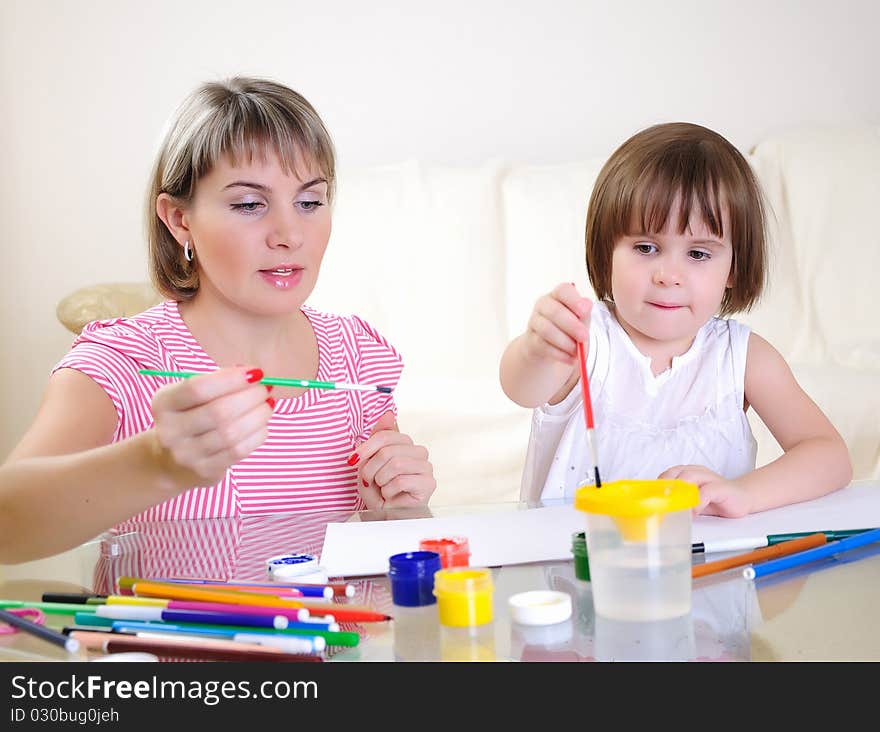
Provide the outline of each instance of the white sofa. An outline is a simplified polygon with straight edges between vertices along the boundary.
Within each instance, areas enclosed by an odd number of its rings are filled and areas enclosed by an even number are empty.
[[[467,168],[447,168],[410,162],[367,169],[340,169],[332,239],[311,305],[336,312],[356,312],[370,321],[402,351],[406,366],[397,394],[401,427],[430,449],[438,483],[432,505],[517,500],[531,413],[506,400],[496,377],[504,344],[523,329],[535,299],[561,281],[573,281],[588,294],[583,254],[583,233],[587,201],[603,158],[561,165],[527,166],[495,161]],[[880,201],[880,127],[793,130],[763,141],[747,154],[766,192],[772,213],[770,286],[757,308],[740,317],[782,351],[805,389],[830,417],[850,447],[855,478],[880,478],[880,328],[873,310],[880,273],[880,228],[873,214]],[[83,319],[132,310],[132,302],[108,304],[105,291],[100,308],[74,307],[89,293],[86,289],[62,304]],[[781,452],[765,427],[752,414],[760,466]]]

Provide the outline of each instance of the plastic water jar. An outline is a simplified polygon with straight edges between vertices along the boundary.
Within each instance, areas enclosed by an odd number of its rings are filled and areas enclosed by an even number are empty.
[[[678,480],[622,480],[597,486],[583,486],[576,491],[574,507],[586,515],[586,536],[595,615],[614,620],[641,622],[670,619],[687,615],[691,608],[691,509],[700,501],[697,485]]]

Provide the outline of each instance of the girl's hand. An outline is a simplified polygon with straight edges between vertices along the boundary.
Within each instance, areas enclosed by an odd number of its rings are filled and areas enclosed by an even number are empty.
[[[264,373],[259,369],[237,368],[222,368],[215,372],[186,379],[164,386],[157,391],[152,399],[153,427],[158,453],[172,479],[174,488],[213,485],[224,478],[227,468],[247,456],[265,440],[274,402],[268,395],[267,387],[259,383]]]
[[[679,465],[668,469],[658,476],[659,479],[677,479],[696,484],[700,494],[699,504],[692,510],[694,515],[704,514],[736,519],[750,514],[750,506],[748,492],[739,483],[726,479],[703,466],[695,465]]]
[[[425,505],[436,488],[432,465],[428,460],[428,452],[425,447],[413,444],[411,437],[398,431],[393,412],[389,411],[381,416],[374,426],[369,438],[356,448],[358,470],[359,490],[368,509],[377,509]]]
[[[573,283],[560,283],[551,292],[538,299],[528,322],[524,340],[525,355],[531,360],[554,360],[570,365],[574,365],[577,355],[577,341],[587,343],[589,336],[589,316],[593,305],[589,299],[581,297]]]

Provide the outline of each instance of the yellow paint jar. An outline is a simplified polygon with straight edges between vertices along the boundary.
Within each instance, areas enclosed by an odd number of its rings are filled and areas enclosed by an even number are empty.
[[[490,570],[486,568],[456,568],[439,569],[434,576],[434,594],[437,600],[440,625],[455,627],[466,627],[486,624],[493,620],[493,593],[494,587]]]

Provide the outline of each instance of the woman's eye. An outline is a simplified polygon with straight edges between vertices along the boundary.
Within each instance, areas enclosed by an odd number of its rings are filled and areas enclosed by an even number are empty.
[[[235,203],[231,205],[234,210],[246,211],[244,212],[252,213],[258,211],[264,204],[260,202],[254,201],[247,202]]]
[[[642,254],[650,254],[656,251],[656,246],[652,244],[648,243],[638,243],[634,245],[635,250]]]
[[[299,206],[305,211],[313,211],[324,205],[323,201],[315,200],[308,200],[304,201],[300,201]]]

